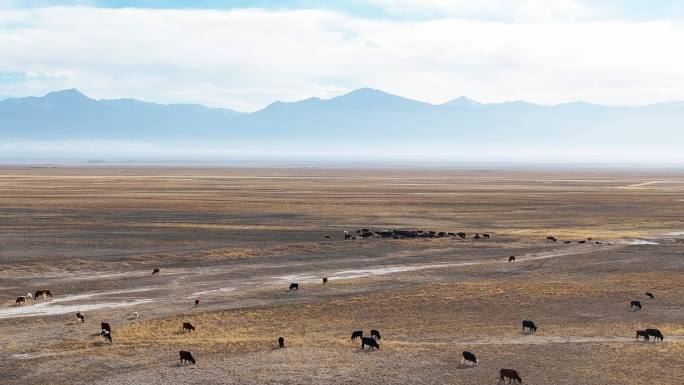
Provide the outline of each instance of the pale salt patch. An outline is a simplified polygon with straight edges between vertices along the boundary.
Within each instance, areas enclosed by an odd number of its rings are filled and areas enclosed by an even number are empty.
[[[632,240],[627,240],[625,243],[629,245],[658,245],[659,243],[647,240],[639,239],[630,239]]]
[[[198,292],[191,294],[189,298],[198,296],[203,295],[211,294],[224,293],[231,292],[236,290],[237,289],[233,287],[230,287],[226,288],[222,288],[204,291]]]
[[[684,232],[683,231],[679,231],[677,232],[672,232],[664,234],[667,236],[680,236],[684,235]]]
[[[155,300],[149,299],[136,299],[138,300],[115,302],[109,302],[89,304],[57,305],[48,302],[27,306],[18,306],[0,310],[0,319],[20,317],[41,316],[62,315],[64,314],[75,313],[79,311],[87,311],[108,308],[116,308],[134,306],[153,302]]]
[[[71,313],[75,313],[79,311],[87,311],[105,308],[115,308],[133,306],[152,302],[155,300],[149,299],[141,299],[127,300],[115,302],[105,302],[85,304],[80,303],[66,304],[62,304],[88,299],[99,296],[141,292],[151,290],[150,288],[135,289],[103,292],[90,293],[75,295],[69,295],[56,298],[52,300],[40,300],[35,304],[23,306],[15,306],[4,309],[0,309],[0,319],[19,317],[59,315]]]
[[[55,353],[51,353],[45,352],[47,353],[21,353],[13,354],[12,357],[18,359],[28,359],[45,357],[54,356],[57,354]]]
[[[320,281],[322,277],[328,277],[329,280],[338,279],[349,279],[392,274],[413,271],[442,268],[461,267],[502,263],[508,263],[506,258],[494,260],[468,261],[452,263],[395,266],[361,269],[343,270],[326,274],[294,274],[281,276],[272,278],[279,282],[316,282]],[[523,256],[516,259],[520,262],[548,259],[575,254],[577,252],[569,251],[564,251],[555,253],[543,253],[539,255]]]

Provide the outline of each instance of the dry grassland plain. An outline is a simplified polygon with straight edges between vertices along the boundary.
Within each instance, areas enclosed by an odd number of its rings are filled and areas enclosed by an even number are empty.
[[[684,375],[684,171],[580,170],[275,169],[162,167],[46,167],[2,166],[0,173],[0,384],[497,384],[499,368],[516,368],[525,384],[678,384]],[[361,229],[418,229],[468,233],[468,237],[344,240],[343,232]],[[381,330],[380,350],[361,350],[359,342],[349,340],[353,330]],[[16,297],[45,287],[55,293],[54,299],[28,300],[25,306],[14,306]],[[665,336],[665,341],[635,342],[636,329],[659,328]],[[461,365],[461,352],[473,351],[480,360],[478,367]],[[112,324],[113,345],[99,336],[100,321]],[[178,350],[191,351],[198,364],[180,365]],[[536,333],[522,333],[521,320],[531,319],[540,327]],[[630,310],[630,300],[642,301],[642,311]],[[181,332],[182,322],[192,322],[195,332]],[[474,233],[491,233],[491,239],[473,240]],[[278,349],[277,337],[285,336],[286,349]],[[74,317],[78,310],[86,314],[85,324]],[[299,291],[288,291],[290,282],[299,282]],[[546,236],[556,236],[559,242],[546,242]],[[655,300],[646,299],[645,292],[655,293]]]

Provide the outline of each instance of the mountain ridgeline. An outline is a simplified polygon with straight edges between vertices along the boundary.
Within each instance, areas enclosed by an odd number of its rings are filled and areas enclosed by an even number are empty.
[[[276,102],[257,112],[241,113],[232,110],[182,104],[162,105],[129,99],[97,100],[89,98],[74,89],[49,93],[45,96],[7,99],[0,102],[0,133],[4,141],[101,140],[120,140],[159,143],[186,141],[214,143],[251,143],[255,149],[262,142],[279,143],[290,148],[303,150],[318,143],[334,141],[364,142],[377,145],[382,143],[441,144],[472,144],[495,143],[503,145],[528,144],[602,142],[606,144],[635,145],[664,142],[684,142],[684,102],[669,102],[636,107],[614,107],[577,102],[548,106],[519,101],[493,104],[483,104],[463,97],[440,105],[434,105],[393,95],[377,90],[364,88],[330,99],[311,98],[296,102]]]

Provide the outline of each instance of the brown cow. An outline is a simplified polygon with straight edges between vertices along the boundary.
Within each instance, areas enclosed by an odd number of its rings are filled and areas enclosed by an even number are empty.
[[[200,305],[200,301],[199,299],[195,299],[194,306],[194,307],[198,307]]]
[[[48,297],[52,298],[53,296],[50,290],[46,289],[40,289],[42,290],[37,290],[34,295],[34,299],[36,300],[41,297]]]
[[[516,370],[510,369],[501,369],[500,372],[500,382],[506,382],[505,379],[508,378],[508,382],[511,382],[516,381],[520,383],[522,383],[521,377],[519,375]]]
[[[26,298],[22,296],[16,298],[15,306],[20,306],[25,304],[26,300]]]
[[[191,323],[187,322],[183,322],[183,323],[182,327],[183,331],[187,331],[190,332],[195,330],[195,328]]]
[[[194,365],[196,362],[194,358],[190,352],[186,351],[179,351],[181,365],[184,361],[186,362],[190,362]]]

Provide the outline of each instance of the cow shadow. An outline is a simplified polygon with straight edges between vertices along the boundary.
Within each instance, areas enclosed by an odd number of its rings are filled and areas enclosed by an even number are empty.
[[[474,365],[463,362],[462,362],[457,365],[457,370],[465,370],[478,367],[476,366],[478,365]]]

